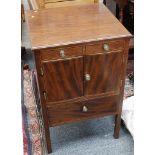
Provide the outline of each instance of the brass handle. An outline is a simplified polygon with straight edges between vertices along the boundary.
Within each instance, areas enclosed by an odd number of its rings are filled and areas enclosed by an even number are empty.
[[[45,91],[43,91],[44,99],[47,100],[47,95]]]
[[[64,50],[60,50],[60,54],[61,58],[65,58],[65,54]]]
[[[83,106],[82,110],[83,112],[87,112],[88,110],[89,109],[85,106]]]
[[[91,79],[90,75],[88,74],[86,74],[85,77],[86,81],[90,81]]]
[[[43,70],[44,69],[40,68],[40,73],[42,77],[44,74]]]
[[[103,46],[103,47],[105,51],[109,51],[109,46],[106,42]]]

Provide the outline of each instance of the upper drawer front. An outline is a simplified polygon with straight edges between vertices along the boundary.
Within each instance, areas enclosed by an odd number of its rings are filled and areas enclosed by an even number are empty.
[[[106,41],[102,41],[98,43],[93,43],[86,46],[86,50],[85,54],[87,55],[88,54],[93,54],[107,52],[112,52],[117,51],[125,49],[124,48],[125,43],[124,40],[114,40],[110,41],[108,40]]]
[[[112,97],[108,97],[97,99],[93,99],[79,102],[75,102],[59,104],[52,105],[51,107],[47,108],[47,113],[49,121],[49,122],[52,126],[56,126],[55,125],[69,122],[81,120],[91,118],[93,118],[106,115],[117,113],[118,107],[118,96],[114,96]]]
[[[50,49],[42,49],[40,53],[41,53],[41,59],[42,61],[46,61],[54,59],[62,59],[66,58],[79,56],[83,55],[83,47],[81,46],[75,46],[73,47],[68,47],[62,48],[52,49],[48,48]]]

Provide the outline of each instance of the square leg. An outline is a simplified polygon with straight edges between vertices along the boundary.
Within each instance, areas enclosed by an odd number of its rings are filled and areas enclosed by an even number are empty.
[[[119,114],[115,116],[115,123],[114,134],[114,138],[118,139],[119,137],[120,128],[121,124],[121,114]]]
[[[46,139],[47,149],[48,154],[52,153],[52,148],[51,143],[50,132],[49,127],[45,129],[45,135]]]

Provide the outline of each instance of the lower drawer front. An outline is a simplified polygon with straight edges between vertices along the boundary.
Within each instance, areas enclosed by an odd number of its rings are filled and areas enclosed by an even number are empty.
[[[95,118],[100,116],[109,115],[117,113],[117,109],[118,105],[117,97],[109,97],[105,98],[97,99],[87,101],[71,103],[59,104],[54,105],[47,109],[47,112],[50,126],[53,126],[69,122],[72,122],[91,118]]]

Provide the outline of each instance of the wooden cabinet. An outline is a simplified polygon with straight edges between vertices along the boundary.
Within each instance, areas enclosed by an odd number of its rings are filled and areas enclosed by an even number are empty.
[[[122,71],[125,57],[124,57],[124,40],[117,40],[115,41],[106,41],[106,44],[102,41],[98,43],[84,44],[80,46],[73,46],[67,48],[47,49],[41,50],[41,60],[40,58],[41,65],[40,69],[44,87],[43,94],[45,99],[48,106],[48,119],[55,124],[58,124],[72,121],[75,115],[77,120],[82,119],[79,115],[83,115],[83,118],[91,117],[95,117],[97,113],[102,115],[106,113],[103,112],[117,112],[118,103],[117,102],[120,92],[123,80],[122,77]],[[118,45],[119,43],[123,43],[117,47],[112,45]],[[103,102],[111,101],[107,104]],[[56,102],[57,106],[54,105]],[[101,111],[98,109],[102,108]],[[113,96],[109,98],[108,96]],[[93,102],[95,102],[93,107]],[[51,127],[53,124],[51,122]]]
[[[45,127],[48,152],[51,153],[51,141],[49,131],[49,127],[71,122],[73,122],[100,117],[103,116],[112,115],[116,116],[114,135],[115,139],[119,137],[120,120],[122,105],[124,85],[129,43],[131,35],[111,14],[105,7],[104,5],[90,5],[86,6],[63,7],[59,10],[55,9],[42,10],[37,12],[28,12],[27,14],[32,47],[34,54],[37,72],[41,98],[41,102]],[[115,30],[111,27],[115,25]],[[57,14],[59,18],[55,18]],[[35,16],[33,19],[30,17]]]

